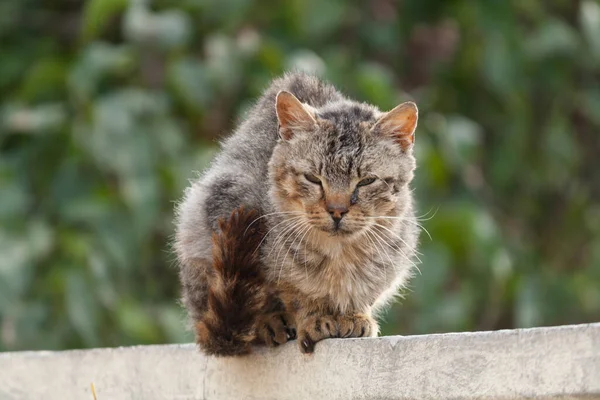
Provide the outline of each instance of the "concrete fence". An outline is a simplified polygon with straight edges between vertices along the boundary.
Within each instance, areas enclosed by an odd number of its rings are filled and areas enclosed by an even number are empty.
[[[93,400],[92,383],[98,400],[141,399],[203,399],[210,400],[277,399],[341,399],[561,399],[600,398],[600,323],[584,325],[506,331],[360,339],[327,340],[317,346],[315,354],[308,356],[300,354],[294,342],[273,350],[259,349],[251,356],[235,359],[220,359],[204,356],[192,345],[168,345],[52,352],[22,352],[0,354],[0,399],[76,399]]]

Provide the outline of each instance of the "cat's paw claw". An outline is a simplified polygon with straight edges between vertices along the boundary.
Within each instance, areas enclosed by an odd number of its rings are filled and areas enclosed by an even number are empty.
[[[313,353],[314,351],[315,342],[308,336],[305,336],[300,342],[301,351],[306,354]]]
[[[340,330],[343,334],[339,337],[346,338],[369,337],[376,335],[377,330],[377,324],[371,317],[365,314],[355,314],[347,316],[342,316],[338,319],[340,326]]]
[[[374,336],[377,331],[377,323],[369,315],[358,313],[345,315],[312,317],[307,319],[300,328],[299,333],[299,343],[301,352],[306,354],[314,352],[315,344],[320,341],[329,338],[349,338]]]
[[[287,339],[289,340],[293,340],[296,339],[297,335],[296,329],[294,328],[288,328],[290,327],[286,328]]]
[[[312,317],[307,319],[300,328],[299,333],[299,343],[301,352],[306,354],[314,352],[315,344],[323,339],[330,338],[339,337],[339,331],[336,317],[332,316],[321,316],[317,317]]]
[[[296,338],[296,330],[291,317],[284,313],[278,312],[275,312],[264,315],[260,320],[257,329],[257,335],[260,341],[268,346],[273,347],[286,343],[288,341]]]

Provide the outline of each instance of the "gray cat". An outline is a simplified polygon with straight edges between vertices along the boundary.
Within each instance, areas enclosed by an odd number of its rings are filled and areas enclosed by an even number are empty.
[[[415,103],[405,102],[385,114],[373,106],[347,99],[332,86],[314,77],[300,73],[290,73],[274,81],[235,132],[222,143],[222,150],[205,173],[187,189],[178,209],[175,247],[179,261],[184,303],[194,323],[197,342],[206,353],[220,355],[239,355],[249,353],[252,344],[278,345],[297,337],[302,352],[313,352],[315,343],[325,338],[375,336],[379,330],[373,315],[389,302],[410,277],[417,245],[418,231],[410,185],[416,164],[413,155],[414,132],[419,114]]]

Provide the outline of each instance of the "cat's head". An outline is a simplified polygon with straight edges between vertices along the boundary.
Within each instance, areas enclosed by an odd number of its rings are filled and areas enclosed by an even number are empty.
[[[385,114],[371,106],[345,100],[330,104],[318,109],[302,103],[291,93],[283,91],[277,95],[276,104],[280,138],[269,164],[272,197],[278,210],[306,225],[331,235],[349,236],[367,229],[375,223],[376,217],[400,217],[410,199],[408,184],[412,180],[415,163],[412,151],[418,116],[417,106],[411,102],[403,103]]]

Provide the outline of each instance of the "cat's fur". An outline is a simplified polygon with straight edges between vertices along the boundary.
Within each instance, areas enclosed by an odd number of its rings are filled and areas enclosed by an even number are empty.
[[[409,185],[415,168],[412,146],[417,119],[416,105],[408,102],[385,114],[373,106],[349,100],[330,85],[314,77],[299,73],[292,73],[274,81],[233,135],[223,141],[222,150],[205,173],[188,188],[179,206],[175,247],[179,261],[184,303],[195,325],[197,342],[208,354],[233,355],[248,353],[251,343],[278,345],[298,335],[301,351],[312,352],[317,341],[329,337],[374,336],[379,330],[372,316],[394,296],[410,275],[417,244],[418,232]]]

